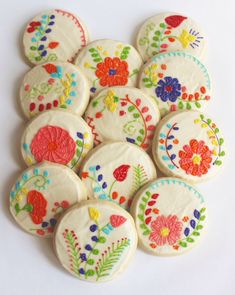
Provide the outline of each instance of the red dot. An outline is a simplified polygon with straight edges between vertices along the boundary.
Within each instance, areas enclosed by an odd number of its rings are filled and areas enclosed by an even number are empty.
[[[36,105],[35,103],[30,103],[30,110],[31,112],[35,109]]]
[[[38,233],[36,234],[43,235],[45,234],[45,231],[40,229],[36,231]]]
[[[39,106],[39,111],[42,112],[44,110],[44,106],[45,105],[41,104]]]
[[[52,108],[52,104],[51,103],[47,103],[46,108],[47,109],[51,109]]]
[[[56,107],[58,106],[58,100],[54,100],[53,102],[53,106]]]

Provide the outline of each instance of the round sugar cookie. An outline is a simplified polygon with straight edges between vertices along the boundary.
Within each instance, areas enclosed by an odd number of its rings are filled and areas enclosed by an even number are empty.
[[[131,204],[134,194],[145,184],[156,177],[156,169],[149,155],[141,149],[133,144],[120,142],[113,142],[111,143],[103,144],[92,151],[85,160],[80,170],[80,175],[88,190],[89,198],[93,199],[108,200],[119,205],[123,208],[128,210]]]
[[[159,178],[146,186],[137,193],[131,207],[131,213],[135,221],[137,231],[139,239],[139,244],[143,249],[151,254],[162,256],[179,255],[193,248],[196,243],[198,243],[205,230],[207,219],[207,211],[203,196],[193,187],[185,181],[175,178]]]
[[[58,224],[55,231],[54,240],[55,250],[58,258],[64,268],[79,279],[95,282],[101,282],[111,280],[121,273],[126,269],[135,253],[137,246],[137,235],[134,222],[130,214],[118,206],[107,201],[92,200],[94,201],[84,201],[67,211]]]
[[[136,42],[138,50],[144,61],[146,61],[153,56],[160,53],[165,52],[180,51],[184,51],[199,57],[200,59],[204,58],[206,50],[206,42],[205,38],[204,33],[195,21],[188,17],[180,15],[181,14],[167,12],[156,15],[146,20],[140,29],[138,33]]]
[[[142,60],[139,54],[133,46],[118,41],[107,39],[97,40],[90,43],[80,52],[75,62],[75,63],[84,73],[88,79],[90,87],[90,92],[91,96],[95,96],[93,95],[105,87],[118,86],[136,86],[138,74],[139,70],[142,65]]]
[[[26,117],[30,118],[46,110],[60,108],[66,110],[71,110],[79,115],[83,115],[89,101],[89,89],[87,79],[78,68],[70,63],[62,62],[52,62],[36,66],[25,75],[20,88],[20,100],[22,109]]]
[[[84,25],[78,17],[71,13],[60,9],[55,9],[41,13],[35,17],[28,23],[23,36],[23,43],[25,55],[32,64],[40,64],[53,61],[65,61],[72,62],[81,48],[86,46],[89,41],[88,31]]]
[[[160,114],[157,106],[154,100],[137,88],[129,87],[110,87],[112,88],[105,89],[99,93],[93,98],[88,107],[85,114],[85,118],[89,126],[91,127],[94,138],[94,143],[97,144],[108,140],[125,141],[136,144],[146,150],[150,148],[156,124],[157,124],[160,119]]]
[[[63,165],[56,164],[54,163],[44,162],[31,167],[24,171],[17,180],[10,193],[10,211],[17,223],[26,231],[37,236],[46,237],[52,236],[54,228],[61,213],[79,201],[87,199],[87,192],[85,186],[77,175],[70,169]]]
[[[161,121],[156,130],[152,148],[153,157],[160,170],[168,176],[174,176],[193,182],[200,182],[208,179],[216,175],[221,169],[224,163],[225,152],[223,135],[218,127],[211,118],[204,114],[194,111],[183,111],[170,114]]]
[[[143,66],[139,78],[139,87],[150,96],[156,100],[162,116],[172,111],[187,109],[188,110],[202,110],[207,106],[211,93],[211,81],[206,67],[195,57],[184,52],[172,52],[168,53],[163,53],[153,57],[150,61]]]
[[[23,134],[21,140],[21,149],[23,158],[28,166],[32,165],[38,162],[47,161],[54,162],[60,164],[66,165],[70,168],[76,171],[79,167],[80,163],[87,153],[93,146],[93,140],[91,131],[89,127],[83,119],[74,113],[57,110],[51,110],[43,113],[36,117],[31,121],[30,121]]]

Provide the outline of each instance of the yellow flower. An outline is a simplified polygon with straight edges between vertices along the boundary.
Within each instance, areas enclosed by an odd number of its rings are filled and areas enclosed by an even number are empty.
[[[89,214],[91,219],[95,221],[98,221],[100,216],[100,211],[99,213],[98,209],[94,208],[89,208]]]
[[[60,96],[59,98],[60,104],[64,104],[65,102],[65,97],[64,96]]]
[[[28,189],[24,187],[21,189],[22,194],[27,194],[28,193]]]
[[[21,195],[17,195],[16,200],[16,201],[21,202],[23,198],[23,196]]]
[[[182,31],[181,35],[180,35],[178,40],[180,41],[183,47],[184,48],[188,48],[190,44],[194,42],[197,38],[197,37],[193,35],[189,32],[186,30],[182,30]]]
[[[109,90],[107,95],[104,99],[104,103],[109,111],[112,112],[114,112],[115,111],[117,107],[117,103],[115,101],[115,97],[114,99],[115,93],[115,92],[111,90]]]
[[[91,68],[92,66],[92,65],[86,62],[85,64],[84,62],[84,67],[87,68]]]

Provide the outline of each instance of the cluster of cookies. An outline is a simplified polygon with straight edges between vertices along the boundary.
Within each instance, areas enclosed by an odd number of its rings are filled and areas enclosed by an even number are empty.
[[[203,196],[190,184],[204,181],[221,170],[225,154],[223,138],[219,129],[212,119],[200,112],[210,101],[211,84],[209,75],[203,63],[206,42],[203,33],[196,23],[187,17],[170,13],[160,14],[147,20],[140,29],[137,38],[137,49],[128,44],[108,39],[90,42],[87,30],[79,18],[65,11],[57,9],[38,15],[28,24],[23,37],[25,54],[30,63],[36,66],[25,75],[20,90],[20,98],[22,109],[29,122],[22,136],[21,146],[23,158],[29,168],[22,173],[10,192],[10,210],[17,223],[26,231],[40,237],[53,237],[56,255],[64,268],[77,277],[89,281],[103,281],[111,279],[123,271],[136,251],[138,241],[141,248],[154,255],[177,255],[191,249],[205,231],[207,211]],[[151,154],[159,169],[168,177],[158,178]]]

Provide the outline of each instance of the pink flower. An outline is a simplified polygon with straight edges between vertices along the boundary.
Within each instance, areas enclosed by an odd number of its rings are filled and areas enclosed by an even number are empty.
[[[158,217],[151,223],[151,227],[152,231],[149,238],[152,242],[155,242],[158,246],[162,246],[166,244],[167,242],[170,246],[171,245],[175,244],[180,237],[183,225],[181,221],[179,221],[177,216],[175,215],[171,215],[167,216],[162,215]]]
[[[34,137],[31,144],[31,151],[37,162],[41,162],[45,160],[65,165],[71,161],[75,153],[76,149],[76,144],[75,142],[68,132],[60,127],[56,126],[49,126],[49,125],[39,129],[38,133]]]

